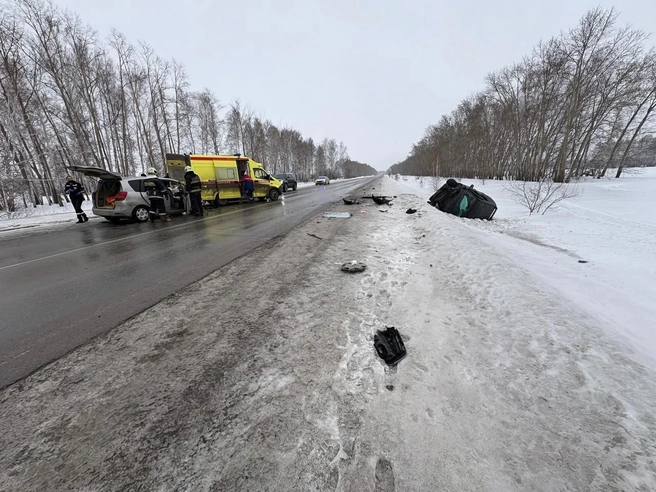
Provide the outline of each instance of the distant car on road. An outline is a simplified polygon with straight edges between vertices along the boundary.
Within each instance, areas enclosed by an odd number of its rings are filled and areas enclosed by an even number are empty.
[[[328,177],[326,176],[318,176],[316,180],[315,181],[315,185],[329,185],[330,183],[330,181]]]
[[[295,191],[297,188],[297,179],[294,173],[281,173],[272,175],[283,183],[281,188],[284,193],[289,189]]]
[[[147,222],[149,218],[149,211],[150,203],[145,191],[143,182],[153,177],[139,176],[123,177],[119,174],[96,167],[73,166],[69,169],[99,179],[96,190],[92,193],[92,212],[96,215],[103,217],[111,222],[117,223],[122,219],[128,219],[134,222]],[[169,193],[165,193],[164,200],[167,215],[175,215],[185,213],[183,186],[179,181],[168,178],[158,178],[169,188]]]

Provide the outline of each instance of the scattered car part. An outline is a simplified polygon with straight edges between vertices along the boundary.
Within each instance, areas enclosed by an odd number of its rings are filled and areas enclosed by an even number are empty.
[[[344,198],[342,198],[344,204],[349,205],[359,204],[360,203],[358,199]]]
[[[466,218],[476,218],[490,220],[492,219],[497,210],[496,203],[488,196],[474,189],[472,184],[468,187],[452,179],[448,179],[446,183],[441,187],[429,198],[428,203],[444,212]]]
[[[306,233],[310,236],[316,238],[320,240],[322,240],[322,238],[316,235],[311,233]]]
[[[356,273],[363,272],[366,268],[366,264],[355,260],[341,264],[341,270],[345,272],[352,273]]]
[[[353,215],[349,212],[325,212],[323,215],[324,218],[349,218]]]
[[[383,196],[380,196],[378,197],[372,194],[372,197],[371,197],[374,202],[379,205],[390,204],[391,200]]]
[[[386,327],[386,331],[377,330],[377,332],[374,336],[374,347],[376,350],[379,357],[389,366],[396,366],[407,354],[406,348],[398,330],[394,327]]]
[[[406,210],[406,214],[413,214],[417,212],[417,209],[410,208]]]

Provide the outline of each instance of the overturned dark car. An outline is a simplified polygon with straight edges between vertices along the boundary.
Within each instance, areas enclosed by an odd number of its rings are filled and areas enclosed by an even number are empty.
[[[467,186],[458,182],[453,179],[448,179],[445,185],[439,188],[429,199],[428,203],[444,212],[466,218],[475,218],[488,220],[492,219],[497,210],[496,204],[492,198],[474,189],[473,185]]]

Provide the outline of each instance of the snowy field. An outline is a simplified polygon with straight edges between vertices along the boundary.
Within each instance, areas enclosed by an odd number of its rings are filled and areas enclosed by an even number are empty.
[[[358,206],[336,205],[333,210],[353,213],[347,220],[317,217],[225,267],[7,389],[0,396],[0,490],[160,490],[513,491],[656,491],[656,367],[654,363],[654,220],[633,210],[653,210],[654,175],[585,183],[583,196],[543,216],[529,217],[508,199],[499,183],[475,184],[499,203],[498,219],[488,223],[445,215],[425,203],[432,190],[412,178],[398,181],[385,177],[367,186],[366,193],[397,195],[391,206],[377,206],[365,198]],[[394,371],[385,367],[372,349],[373,333],[386,325],[395,326],[405,339],[408,355]],[[340,272],[341,262],[362,260],[368,268],[358,275]],[[275,270],[252,268],[254,262],[287,265],[284,276]],[[258,293],[245,303],[244,292]]]
[[[639,174],[626,174],[618,179],[587,179],[579,182],[580,197],[561,202],[542,215],[528,215],[528,210],[513,201],[503,182],[495,181],[463,180],[464,184],[471,185],[492,197],[500,208],[492,222],[464,221],[468,226],[492,233],[480,236],[493,245],[513,255],[517,262],[534,274],[547,285],[604,320],[610,328],[609,335],[623,337],[652,367],[656,367],[656,213],[656,168],[646,168]],[[432,196],[435,184],[431,178],[402,177],[398,182],[402,187],[423,198]],[[579,265],[578,260],[588,261]]]

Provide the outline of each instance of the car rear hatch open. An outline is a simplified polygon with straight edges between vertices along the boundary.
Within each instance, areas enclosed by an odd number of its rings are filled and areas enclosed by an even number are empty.
[[[113,209],[116,196],[121,192],[121,175],[98,167],[76,166],[70,166],[68,169],[85,175],[86,176],[97,178],[100,180],[96,190],[93,195],[93,202],[95,207]]]
[[[112,179],[117,180],[121,180],[121,175],[101,168],[96,167],[78,166],[71,166],[67,168],[85,175],[91,177],[93,177],[105,180],[110,180]]]

